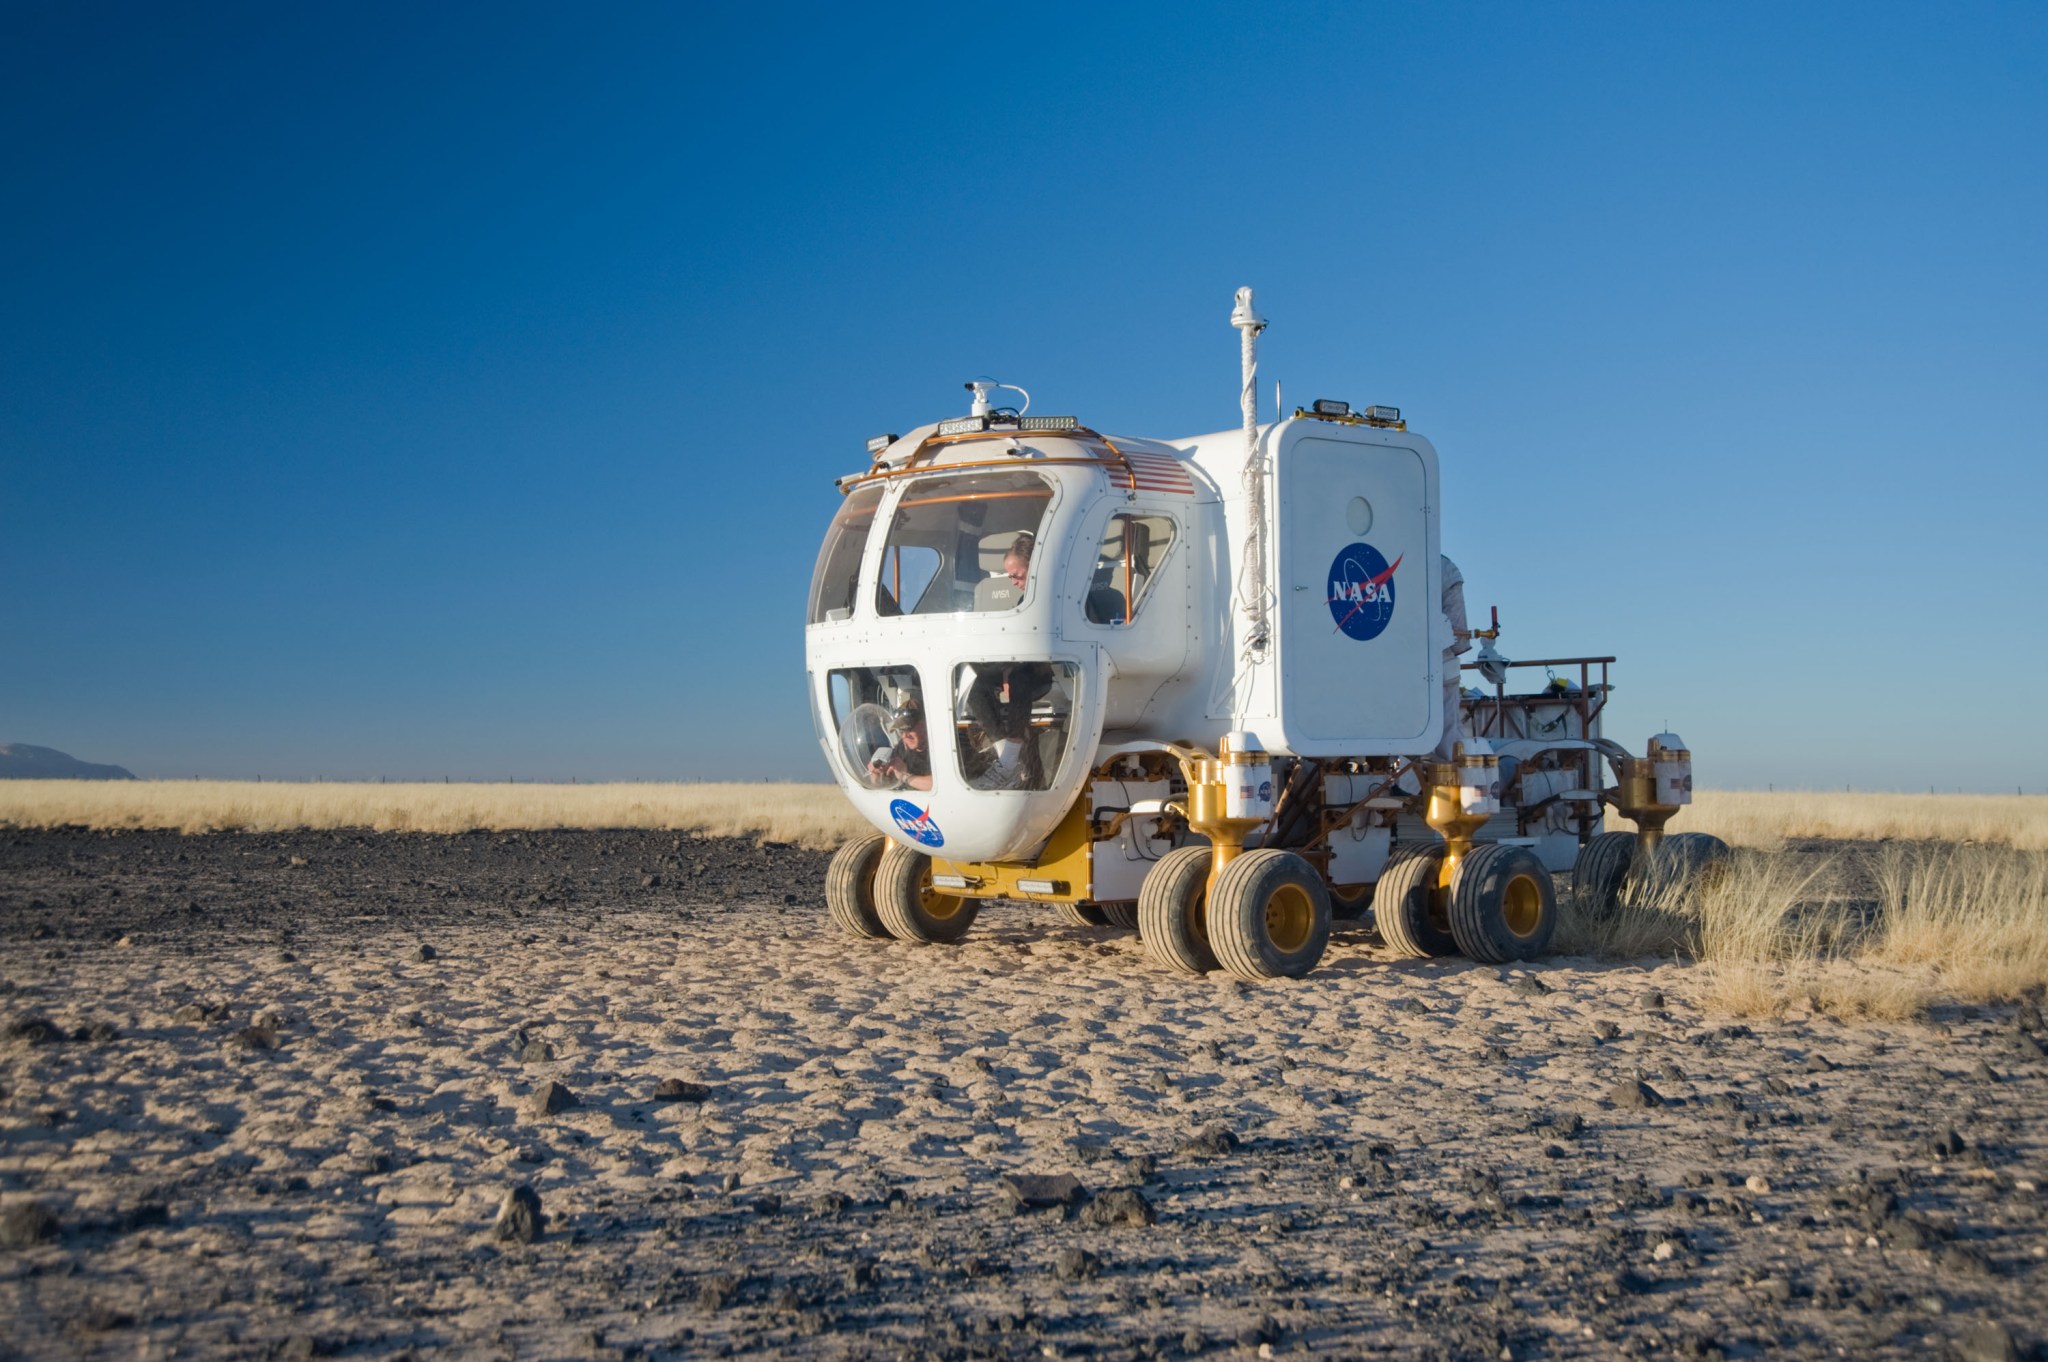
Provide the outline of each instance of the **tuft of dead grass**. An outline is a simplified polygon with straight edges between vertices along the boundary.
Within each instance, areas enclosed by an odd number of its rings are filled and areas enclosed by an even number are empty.
[[[653,828],[780,841],[814,849],[833,848],[868,827],[834,785],[776,784],[603,784],[585,785],[298,783],[215,781],[124,781],[0,780],[0,825],[24,827],[161,828],[189,833],[341,828],[452,833],[474,829]]]
[[[1772,1016],[1801,1007],[1845,1017],[1901,1019],[1923,1015],[1935,1003],[2010,1000],[2048,984],[2048,854],[2002,847],[1947,846],[1923,841],[1808,855],[1737,849],[1718,872],[1690,882],[1651,874],[1631,882],[1619,911],[1591,922],[1567,905],[1560,927],[1560,948],[1613,957],[1663,956],[1697,961],[1700,1001],[1721,1011]]]

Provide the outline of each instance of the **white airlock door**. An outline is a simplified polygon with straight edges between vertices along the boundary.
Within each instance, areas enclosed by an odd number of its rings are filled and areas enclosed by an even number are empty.
[[[1436,481],[1433,453],[1402,447],[1302,437],[1281,450],[1276,463],[1280,564],[1281,720],[1289,749],[1303,755],[1360,755],[1421,752],[1435,745],[1441,722],[1440,662],[1433,624],[1441,606],[1436,524],[1431,508]]]

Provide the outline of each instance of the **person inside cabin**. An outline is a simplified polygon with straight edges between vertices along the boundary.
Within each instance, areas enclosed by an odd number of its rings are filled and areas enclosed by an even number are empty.
[[[1029,531],[1018,534],[1006,550],[1002,563],[1002,575],[990,577],[978,584],[975,595],[975,609],[979,611],[1008,610],[1021,603],[1028,582],[1030,563],[1035,543],[1035,536]]]
[[[1031,728],[1032,707],[1052,689],[1052,669],[1047,663],[977,663],[965,707],[966,716],[974,723],[986,751],[994,758],[980,774],[969,778],[979,788],[1045,788],[1041,756]]]
[[[878,784],[893,780],[896,788],[931,789],[930,739],[921,703],[913,696],[900,702],[891,714],[888,729],[894,740],[893,746],[876,751],[869,761],[870,778]]]

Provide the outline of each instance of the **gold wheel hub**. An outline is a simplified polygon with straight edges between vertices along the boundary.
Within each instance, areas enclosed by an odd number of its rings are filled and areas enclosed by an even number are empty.
[[[1543,916],[1543,898],[1540,888],[1533,878],[1521,874],[1510,880],[1503,893],[1502,904],[1503,919],[1507,928],[1515,937],[1525,939],[1535,934],[1541,925]]]
[[[1313,901],[1305,889],[1297,885],[1288,884],[1278,888],[1268,900],[1265,909],[1265,924],[1268,938],[1276,948],[1284,953],[1292,953],[1301,949],[1307,944],[1312,933],[1315,915]]]
[[[927,877],[920,885],[918,891],[921,908],[931,918],[938,921],[948,920],[960,912],[966,901],[963,897],[941,893],[935,890]]]

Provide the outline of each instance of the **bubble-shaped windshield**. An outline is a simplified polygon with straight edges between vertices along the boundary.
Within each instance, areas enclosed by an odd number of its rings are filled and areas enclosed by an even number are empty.
[[[1020,607],[1028,592],[1037,543],[1052,496],[1052,484],[1043,476],[1026,470],[934,475],[917,479],[905,489],[891,517],[874,598],[877,613],[885,616],[1004,611]]]

